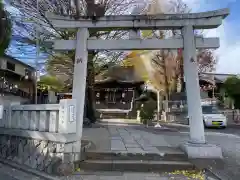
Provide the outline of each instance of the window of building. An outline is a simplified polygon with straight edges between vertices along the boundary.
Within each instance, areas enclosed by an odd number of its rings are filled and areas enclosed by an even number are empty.
[[[15,71],[15,64],[13,63],[7,62],[7,69],[13,71]]]

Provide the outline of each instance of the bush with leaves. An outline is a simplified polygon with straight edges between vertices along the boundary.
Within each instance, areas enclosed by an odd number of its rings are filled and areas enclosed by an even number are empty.
[[[233,101],[234,99],[234,106],[236,109],[240,109],[240,78],[236,76],[232,76],[234,77],[229,77],[224,83],[224,87],[226,95],[232,99]]]
[[[140,111],[140,115],[141,121],[143,124],[147,124],[154,119],[154,117],[155,113],[154,113],[157,107],[157,105],[156,101],[155,101],[151,99],[147,101],[142,104]]]
[[[50,90],[56,92],[61,92],[63,90],[64,86],[64,85],[57,77],[53,76],[46,75],[41,77],[39,82],[38,83],[38,89],[42,91]]]

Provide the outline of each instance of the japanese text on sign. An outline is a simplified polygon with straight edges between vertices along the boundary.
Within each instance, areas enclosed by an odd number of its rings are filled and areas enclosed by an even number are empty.
[[[74,105],[70,105],[69,108],[69,120],[70,122],[74,122],[76,120],[76,116],[75,107]]]

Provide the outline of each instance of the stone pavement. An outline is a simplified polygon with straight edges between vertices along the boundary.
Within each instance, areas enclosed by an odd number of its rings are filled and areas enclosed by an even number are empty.
[[[176,147],[176,144],[172,144],[172,141],[168,142],[167,134],[172,132],[161,132],[164,134],[160,135],[151,132],[145,131],[146,128],[134,128],[134,126],[124,126],[110,125],[105,127],[99,128],[87,128],[83,130],[83,135],[84,139],[90,140],[97,144],[93,149],[98,151],[106,150],[115,152],[138,153],[160,153],[162,152],[158,149],[162,149],[158,147]],[[136,180],[161,180],[174,179],[178,180],[193,179],[203,179],[199,177],[193,178],[188,177],[184,175],[168,174],[150,173],[141,173],[119,172],[96,172],[92,174],[77,173],[73,176],[66,178],[72,180],[79,180],[77,179],[86,180]]]
[[[108,129],[104,127],[99,127],[101,128],[84,128],[83,131],[83,135],[82,139],[87,140],[91,140],[89,141],[93,142],[94,147],[91,148],[98,151],[107,151],[111,149],[111,145],[110,136]]]
[[[112,126],[113,127],[108,127],[109,132],[111,140],[111,150],[114,151],[123,151],[133,153],[142,153],[146,152],[157,153],[160,151],[155,147],[158,146],[170,147],[170,146],[165,140],[165,139],[160,136],[159,136],[156,141],[156,135],[146,132],[138,130],[136,130],[130,127],[121,128]]]

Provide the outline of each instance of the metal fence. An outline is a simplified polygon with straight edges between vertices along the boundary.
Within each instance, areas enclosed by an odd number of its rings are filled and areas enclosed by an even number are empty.
[[[182,112],[186,113],[188,108],[187,103],[187,101],[186,100],[183,100],[179,101],[163,101],[163,109],[167,112]],[[202,99],[202,105],[208,105],[212,104],[216,105],[217,103],[218,102],[214,99]]]
[[[187,103],[187,101],[164,101],[163,104],[163,110],[166,111],[167,115],[167,119],[168,121],[177,123],[186,124],[188,123],[186,118],[188,110]],[[232,109],[220,109],[219,111],[227,117],[228,123],[230,125],[240,125],[240,110]],[[215,104],[216,106],[216,100],[207,99],[202,101],[202,104]]]

